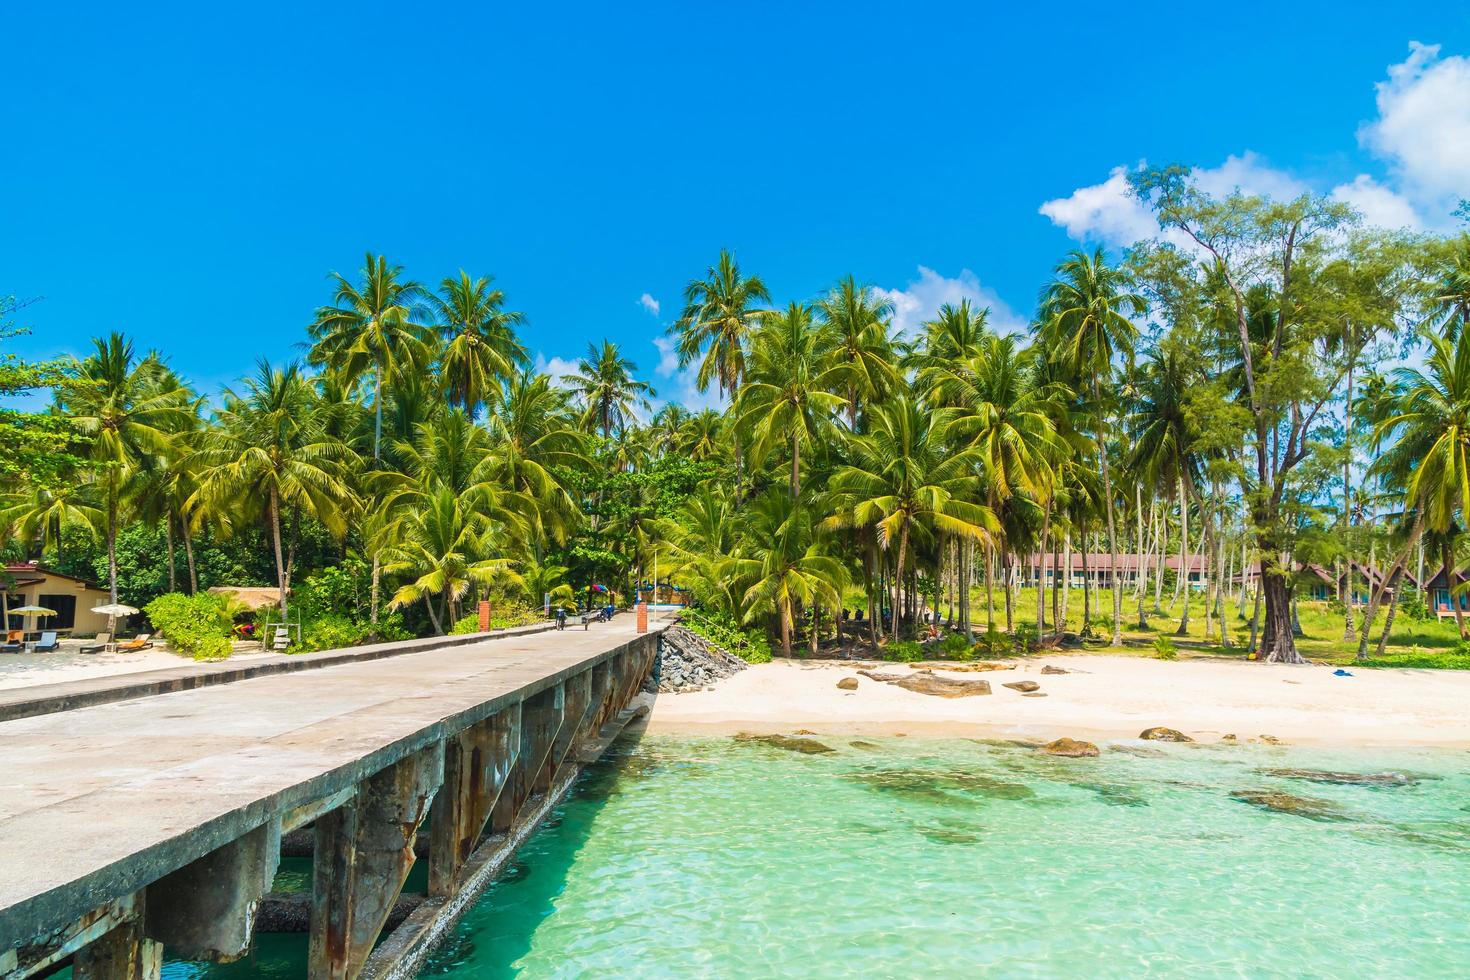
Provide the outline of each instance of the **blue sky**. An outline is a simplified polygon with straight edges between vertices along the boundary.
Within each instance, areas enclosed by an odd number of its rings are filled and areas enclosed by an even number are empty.
[[[835,4],[393,5],[12,5],[0,18],[6,53],[0,64],[0,293],[45,297],[25,312],[34,335],[8,346],[29,356],[85,351],[89,336],[121,328],[210,392],[249,370],[256,357],[294,358],[313,308],[328,299],[327,272],[354,272],[370,248],[430,283],[458,271],[492,275],[527,319],[526,345],[555,367],[605,336],[619,342],[666,397],[702,401],[654,343],[677,311],[681,287],[728,247],[784,301],[813,296],[845,273],[890,291],[906,324],[965,294],[994,305],[1002,323],[1026,317],[1050,268],[1078,238],[1119,245],[1147,223],[1118,192],[1117,168],[1148,161],[1193,163],[1218,185],[1288,193],[1305,187],[1346,196],[1386,223],[1446,228],[1450,201],[1470,194],[1470,45],[1470,7],[1443,3],[1234,4],[1219,9],[1177,3],[1131,5]]]

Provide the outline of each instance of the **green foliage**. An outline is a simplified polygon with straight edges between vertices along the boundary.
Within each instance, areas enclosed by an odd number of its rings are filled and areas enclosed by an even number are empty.
[[[1417,622],[1425,622],[1434,618],[1422,590],[1415,587],[1405,585],[1401,590],[1399,601],[1399,614]],[[1342,612],[1341,603],[1337,603],[1339,607],[1335,612]]]
[[[883,650],[883,655],[885,660],[902,663],[915,663],[923,661],[925,657],[923,646],[918,641],[901,640],[890,642]]]
[[[164,638],[173,649],[202,661],[215,661],[227,658],[231,649],[232,609],[226,597],[210,593],[200,593],[192,596],[174,591],[162,595],[148,603],[143,610],[152,624],[155,632]]]
[[[1014,632],[1015,648],[1018,653],[1025,654],[1036,648],[1039,644],[1039,632],[1035,623],[1017,623]]]
[[[1167,635],[1158,635],[1153,640],[1154,655],[1157,660],[1173,661],[1178,659],[1177,647],[1174,641]]]
[[[962,633],[949,633],[937,645],[938,652],[945,657],[957,660],[968,660],[972,658],[971,645]]]
[[[771,662],[772,654],[770,643],[764,632],[758,629],[741,629],[728,614],[703,611],[688,610],[683,613],[680,622],[689,629],[730,653],[752,664],[762,664]]]
[[[544,620],[540,609],[522,605],[492,604],[491,629],[504,629],[535,624]],[[460,617],[449,630],[450,635],[466,635],[480,632],[478,610]]]

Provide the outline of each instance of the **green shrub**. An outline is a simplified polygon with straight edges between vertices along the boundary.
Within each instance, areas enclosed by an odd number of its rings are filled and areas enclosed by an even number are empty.
[[[543,617],[542,609],[534,609],[524,606],[492,605],[491,629],[503,629],[534,624],[542,621]],[[480,632],[478,609],[456,620],[449,631],[449,635],[466,635]]]
[[[969,640],[961,633],[949,633],[937,645],[937,650],[940,655],[946,658],[960,660],[967,660],[972,658]]]
[[[686,610],[681,616],[680,623],[717,646],[751,664],[762,664],[771,662],[772,652],[769,641],[761,629],[741,629],[729,614],[705,611]]]
[[[923,661],[925,657],[922,645],[915,641],[900,640],[890,643],[884,650],[884,659],[902,663],[914,663]]]
[[[972,655],[987,659],[1009,656],[1014,652],[1011,638],[1006,634],[998,630],[993,625],[977,640],[972,649]]]
[[[365,623],[358,623],[344,615],[328,614],[303,624],[300,643],[291,645],[291,652],[309,652],[350,647],[366,642],[370,633],[370,626]]]
[[[1178,659],[1177,649],[1173,640],[1168,635],[1159,635],[1154,638],[1153,643],[1155,657],[1160,660],[1173,661]]]
[[[1430,620],[1434,618],[1422,590],[1412,586],[1403,586],[1399,600],[1399,614],[1415,621],[1422,622]],[[1339,602],[1339,609],[1334,611],[1344,612]]]
[[[1036,625],[1031,623],[1020,623],[1015,626],[1014,635],[1017,652],[1023,654],[1027,653],[1039,646],[1039,631]]]
[[[175,592],[160,595],[143,608],[156,633],[164,638],[173,649],[201,661],[215,661],[227,658],[231,650],[232,621],[230,603],[224,596],[203,592],[191,596],[183,593]]]

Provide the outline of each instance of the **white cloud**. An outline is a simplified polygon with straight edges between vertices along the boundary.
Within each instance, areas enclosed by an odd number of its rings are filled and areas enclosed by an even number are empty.
[[[534,360],[535,372],[549,375],[555,382],[559,383],[566,377],[580,373],[576,362],[557,356],[549,358],[538,352]]]
[[[1402,196],[1365,174],[1359,174],[1352,182],[1339,185],[1329,193],[1332,199],[1349,204],[1361,213],[1365,225],[1390,229],[1404,228],[1417,229],[1423,227],[1423,222],[1412,204]]]
[[[644,292],[640,297],[638,302],[645,310],[655,317],[659,316],[661,305],[659,301],[653,297],[648,292]]]
[[[1376,84],[1379,118],[1362,126],[1358,134],[1362,144],[1386,160],[1407,191],[1420,204],[1442,204],[1470,194],[1470,59],[1459,55],[1439,59],[1440,46],[1410,42],[1410,54],[1404,62],[1389,67],[1387,80]]]
[[[967,298],[973,308],[990,307],[990,326],[999,333],[1019,332],[1026,328],[1026,320],[1014,312],[995,291],[982,285],[974,272],[963,268],[956,277],[950,278],[922,265],[918,267],[919,278],[901,289],[874,288],[875,293],[892,304],[894,309],[893,324],[898,336],[912,336],[920,332],[922,322],[933,318],[943,304],[957,305]]]
[[[1069,196],[1044,202],[1038,210],[1073,237],[1081,241],[1095,241],[1120,246],[1160,235],[1160,229],[1152,212],[1130,192],[1127,182],[1128,169],[1120,166],[1111,171],[1108,179],[1102,183],[1077,189]],[[1241,155],[1231,155],[1217,168],[1194,168],[1192,175],[1201,190],[1218,197],[1238,191],[1245,194],[1265,196],[1280,200],[1289,200],[1309,191],[1309,185],[1284,171],[1269,166],[1259,154],[1246,149]],[[1187,238],[1176,232],[1167,232],[1162,236],[1181,245],[1187,244]]]

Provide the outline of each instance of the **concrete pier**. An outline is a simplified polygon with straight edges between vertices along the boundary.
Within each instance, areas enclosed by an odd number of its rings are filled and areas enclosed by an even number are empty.
[[[274,879],[283,834],[314,841],[309,977],[410,976],[431,945],[564,791],[579,763],[600,750],[630,716],[629,704],[651,669],[662,623],[639,635],[632,615],[603,626],[518,636],[238,681],[0,722],[0,979],[42,976],[68,961],[79,978],[155,978],[163,953],[226,961],[248,951],[257,909]],[[410,918],[373,951],[415,861],[428,861],[429,892]]]

